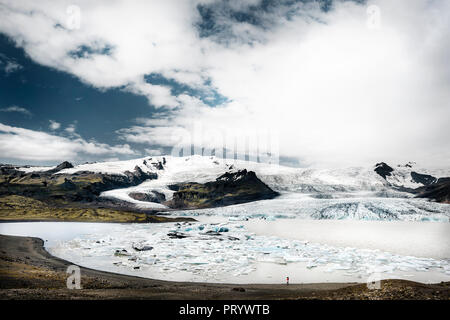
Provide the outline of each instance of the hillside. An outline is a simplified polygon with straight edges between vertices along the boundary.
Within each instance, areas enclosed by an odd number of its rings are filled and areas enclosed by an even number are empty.
[[[209,182],[203,184],[199,183],[186,183],[171,185],[170,188],[175,191],[171,200],[166,203],[169,207],[178,209],[189,208],[208,208],[243,203],[259,200],[272,199],[279,195],[279,194],[271,189],[259,179],[253,171],[244,170],[231,173],[226,173],[217,178],[215,181]]]

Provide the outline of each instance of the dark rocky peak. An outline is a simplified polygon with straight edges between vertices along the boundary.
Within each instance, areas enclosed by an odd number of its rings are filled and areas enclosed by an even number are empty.
[[[378,174],[385,179],[386,179],[387,176],[391,176],[391,172],[392,172],[395,170],[384,162],[380,162],[375,165],[375,167],[374,171]]]
[[[162,162],[160,161],[156,162],[152,162],[151,164],[158,170],[164,170],[164,167]]]
[[[445,183],[450,184],[450,177],[441,177],[443,178],[439,178],[437,181],[437,183]]]
[[[164,204],[172,208],[204,208],[230,205],[235,204],[267,199],[271,199],[279,195],[257,177],[255,172],[244,169],[236,172],[227,172],[218,177],[215,181],[206,182],[205,184],[192,182],[169,186],[170,189],[175,191],[172,199]]]
[[[416,193],[416,197],[427,198],[437,202],[450,204],[450,177],[446,177],[444,178],[439,178],[436,183],[415,189],[413,193]]]
[[[134,169],[134,171],[137,175],[141,175],[144,174],[144,173],[140,167],[136,165]]]
[[[409,162],[403,165],[397,165],[397,167],[411,168],[416,165],[416,163],[412,161],[409,161]]]
[[[437,178],[427,174],[423,174],[417,173],[413,171],[411,174],[412,180],[416,182],[416,183],[420,183],[426,186],[436,183],[438,179]]]
[[[70,162],[66,161],[64,161],[53,169],[45,171],[45,172],[50,173],[55,173],[60,171],[64,169],[72,168],[74,167]]]
[[[134,172],[126,171],[124,173],[128,178],[131,181],[129,182],[133,181],[135,183],[139,181],[143,182],[144,181],[148,179],[155,179],[157,178],[157,174],[155,173],[147,173],[142,170],[139,166],[135,166],[135,167],[133,171]],[[115,175],[107,175],[110,176],[117,176]]]
[[[216,181],[230,182],[243,181],[250,180],[254,180],[258,179],[259,180],[256,176],[255,172],[251,171],[248,171],[245,169],[234,172],[227,172],[217,178]]]
[[[70,163],[71,162],[65,161],[63,162],[56,167],[56,169],[62,170],[64,169],[71,168],[75,167]]]
[[[4,165],[0,167],[0,173],[3,175],[20,175],[22,173],[23,176],[23,172],[17,170],[14,166],[8,165]]]

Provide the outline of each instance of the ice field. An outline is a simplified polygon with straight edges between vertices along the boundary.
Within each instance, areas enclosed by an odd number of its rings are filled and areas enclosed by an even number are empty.
[[[168,280],[235,283],[281,283],[286,276],[290,277],[292,283],[331,282],[364,282],[374,274],[382,278],[400,278],[423,282],[450,281],[450,250],[448,238],[450,224],[441,222],[380,221],[282,219],[271,221],[255,218],[244,221],[230,217],[217,219],[210,216],[198,216],[199,222],[173,224],[110,224],[88,223],[12,223],[0,224],[0,233],[5,234],[36,236],[47,240],[46,247],[54,255],[80,265],[101,270]],[[169,237],[172,232],[180,237]]]

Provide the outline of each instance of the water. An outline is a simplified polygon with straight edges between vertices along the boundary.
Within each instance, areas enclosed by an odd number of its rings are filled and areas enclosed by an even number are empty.
[[[168,224],[114,224],[57,222],[0,223],[0,233],[5,234],[40,237],[46,240],[45,247],[54,255],[86,267],[132,275],[168,280],[233,283],[282,283],[287,275],[293,283],[332,282],[364,282],[373,274],[379,274],[381,278],[400,278],[423,282],[450,281],[450,255],[448,238],[450,223],[335,220],[322,221],[303,219],[281,219],[274,221],[263,220],[258,218],[242,221],[227,217],[198,216],[198,223]],[[176,231],[189,236],[182,239],[171,239],[167,234]],[[151,251],[136,251],[133,246],[153,246]],[[222,229],[228,231],[213,235],[205,233]]]

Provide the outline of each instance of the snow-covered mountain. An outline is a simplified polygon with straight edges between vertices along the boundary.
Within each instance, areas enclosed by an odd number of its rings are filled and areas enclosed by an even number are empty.
[[[390,186],[410,188],[415,188],[425,185],[412,179],[411,173],[416,171],[426,174],[431,174],[435,177],[450,176],[450,170],[435,170],[415,169],[412,164],[395,167],[386,178],[375,171],[376,167],[357,167],[334,169],[293,168],[274,164],[259,163],[247,161],[195,155],[186,157],[176,157],[168,156],[148,157],[124,161],[89,163],[78,165],[72,168],[64,169],[54,174],[73,174],[79,172],[90,172],[119,175],[125,175],[126,171],[131,172],[137,167],[146,173],[155,173],[159,177],[154,180],[148,180],[137,186],[103,192],[102,196],[122,200],[145,207],[151,207],[164,208],[161,204],[151,203],[130,198],[129,193],[150,193],[154,191],[164,194],[166,199],[170,199],[174,191],[167,187],[173,183],[192,182],[203,183],[214,180],[223,173],[245,169],[252,171],[265,183],[274,190],[283,193],[332,194],[346,192],[375,192],[394,193]],[[27,172],[38,171],[43,171],[44,167],[28,168],[19,169]]]
[[[255,172],[258,177],[271,188],[280,192],[291,192],[314,193],[360,191],[378,191],[385,190],[388,183],[370,168],[326,169],[314,169],[294,168],[277,165],[246,161],[194,155],[187,157],[173,157],[169,156],[149,157],[132,160],[84,164],[59,171],[58,174],[73,174],[77,172],[87,171],[108,174],[123,174],[127,171],[131,171],[138,167],[144,172],[157,174],[158,178],[154,180],[149,180],[137,186],[123,189],[117,189],[104,192],[102,196],[130,202],[142,206],[148,207],[152,204],[130,198],[129,193],[148,193],[155,191],[164,194],[167,200],[172,197],[174,191],[167,187],[175,183],[190,182],[203,183],[214,180],[225,172],[231,172],[244,169]]]
[[[419,168],[413,163],[392,167],[384,163],[380,163],[372,167],[356,167],[333,169],[295,168],[271,164],[195,155],[186,157],[159,156],[123,161],[88,163],[62,169],[54,174],[75,175],[84,172],[91,172],[112,175],[126,175],[138,169],[143,172],[157,177],[131,187],[109,190],[101,193],[101,197],[120,200],[134,205],[139,208],[168,209],[159,201],[150,200],[164,197],[166,201],[172,199],[174,191],[171,185],[188,182],[203,183],[213,181],[226,172],[233,172],[244,169],[255,172],[258,178],[274,190],[282,194],[279,200],[275,199],[265,203],[265,207],[274,209],[281,214],[307,212],[312,217],[327,219],[331,217],[380,218],[391,217],[396,218],[408,212],[425,216],[429,210],[440,212],[440,205],[424,204],[426,200],[400,200],[415,197],[412,193],[403,192],[431,183],[441,177],[450,176],[450,168],[432,170]],[[267,211],[256,205],[249,204],[236,207],[244,210]],[[28,172],[45,171],[43,167],[18,169]],[[387,198],[395,199],[387,203]]]
[[[418,166],[413,162],[409,162],[403,165],[399,165],[392,167],[385,163],[383,162],[375,164],[375,171],[387,181],[392,186],[413,189],[436,183],[439,177],[449,177],[450,171],[448,168],[436,168],[432,169],[428,168],[422,168]]]
[[[420,187],[429,189],[439,185],[437,179],[450,176],[450,168],[434,169],[422,169],[412,163],[399,166],[390,166],[385,163],[379,163],[374,166],[331,169],[315,168],[294,168],[279,165],[195,155],[186,157],[156,156],[123,161],[88,163],[73,166],[69,163],[64,163],[56,167],[13,167],[13,170],[20,170],[31,180],[33,175],[40,176],[44,172],[48,178],[49,173],[56,180],[82,181],[86,178],[103,181],[94,199],[104,203],[98,205],[117,205],[139,209],[168,210],[167,204],[173,199],[174,185],[189,183],[203,184],[214,181],[225,173],[243,170],[253,171],[262,182],[281,195],[272,200],[261,200],[219,208],[201,209],[203,215],[219,215],[242,219],[253,217],[262,217],[266,219],[301,217],[312,219],[398,220],[427,221],[450,221],[450,205],[417,198],[413,189]],[[193,211],[186,212],[176,211],[175,215],[196,215]],[[75,191],[78,196],[85,188],[81,184]],[[70,188],[70,181],[60,186]],[[435,197],[426,196],[431,199],[440,199]],[[3,166],[1,170],[10,170]],[[444,200],[448,198],[439,196]],[[443,192],[440,188],[439,195]]]

